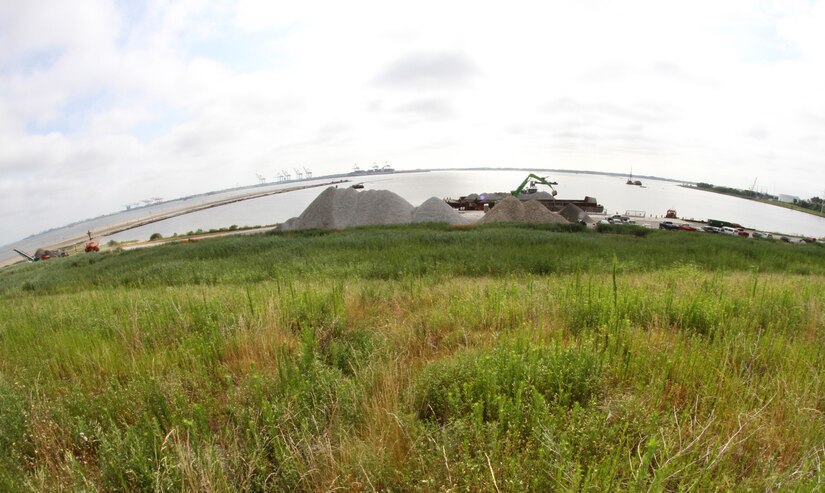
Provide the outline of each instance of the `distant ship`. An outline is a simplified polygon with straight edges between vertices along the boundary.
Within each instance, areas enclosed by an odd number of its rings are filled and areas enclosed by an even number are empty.
[[[634,182],[632,175],[632,168],[628,179],[626,182],[627,185],[642,186],[642,182],[639,180],[635,180]]]
[[[356,175],[375,174],[394,173],[395,169],[391,167],[385,162],[385,166],[379,167],[375,162],[371,168],[363,170],[359,168],[357,164],[354,165],[353,170],[349,175]]]

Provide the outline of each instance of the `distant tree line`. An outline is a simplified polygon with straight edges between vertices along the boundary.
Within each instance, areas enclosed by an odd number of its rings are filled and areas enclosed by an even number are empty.
[[[762,200],[777,201],[779,197],[753,190],[744,190],[721,186],[716,186],[709,183],[699,182],[695,186],[700,189],[730,195],[753,199]],[[800,199],[794,201],[794,205],[804,208],[820,212],[823,208],[823,199],[816,196],[806,200]]]
[[[707,183],[700,182],[696,184],[697,188],[709,191],[746,198],[764,200],[778,200],[779,197],[753,190],[744,190],[721,186],[717,186]]]
[[[823,199],[815,196],[807,200],[799,200],[795,201],[795,205],[804,208],[817,211],[823,211]]]

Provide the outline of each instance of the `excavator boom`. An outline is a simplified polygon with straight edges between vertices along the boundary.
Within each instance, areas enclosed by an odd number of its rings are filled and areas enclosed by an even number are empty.
[[[14,251],[25,258],[30,262],[32,262],[36,260],[35,258],[17,249],[13,249]]]
[[[512,191],[511,194],[516,197],[520,196],[522,192],[529,182],[534,182],[543,184],[549,186],[553,191],[553,195],[556,195],[555,190],[552,186],[559,184],[556,182],[549,182],[543,177],[533,174],[529,174],[519,186],[517,189]]]

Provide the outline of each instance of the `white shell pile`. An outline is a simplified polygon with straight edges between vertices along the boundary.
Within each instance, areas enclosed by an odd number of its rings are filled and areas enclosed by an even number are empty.
[[[512,196],[503,199],[496,204],[489,213],[486,214],[482,220],[483,223],[500,222],[550,223],[567,223],[568,221],[560,215],[549,210],[542,204],[534,200],[523,202]]]
[[[404,224],[414,222],[436,222],[454,224],[464,224],[468,222],[442,200],[435,197],[430,198],[417,208],[395,193],[385,190],[369,190],[361,192],[350,188],[339,188],[330,187],[323,191],[304,211],[299,217],[290,219],[277,228],[282,231],[319,228],[324,229],[342,229],[353,226],[389,224]]]
[[[455,225],[466,224],[470,222],[458,213],[443,200],[436,197],[431,197],[415,209],[412,219],[413,223],[446,223]]]

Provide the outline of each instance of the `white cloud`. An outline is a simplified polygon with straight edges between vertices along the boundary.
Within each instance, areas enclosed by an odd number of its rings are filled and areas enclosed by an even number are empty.
[[[252,181],[256,172],[270,177],[278,170],[307,165],[318,175],[389,158],[396,166],[542,165],[624,172],[632,162],[635,171],[747,187],[755,175],[774,190],[803,196],[821,194],[825,148],[825,2],[748,0],[677,2],[645,0],[627,2],[585,1],[487,3],[422,1],[399,4],[379,1],[149,0],[143,3],[94,0],[80,3],[15,2],[6,7],[0,22],[0,227],[2,243],[73,220],[115,210],[123,204],[151,196],[174,197]],[[50,205],[35,214],[26,205],[30,196],[46,197]],[[97,191],[93,201],[79,199],[89,189]]]

